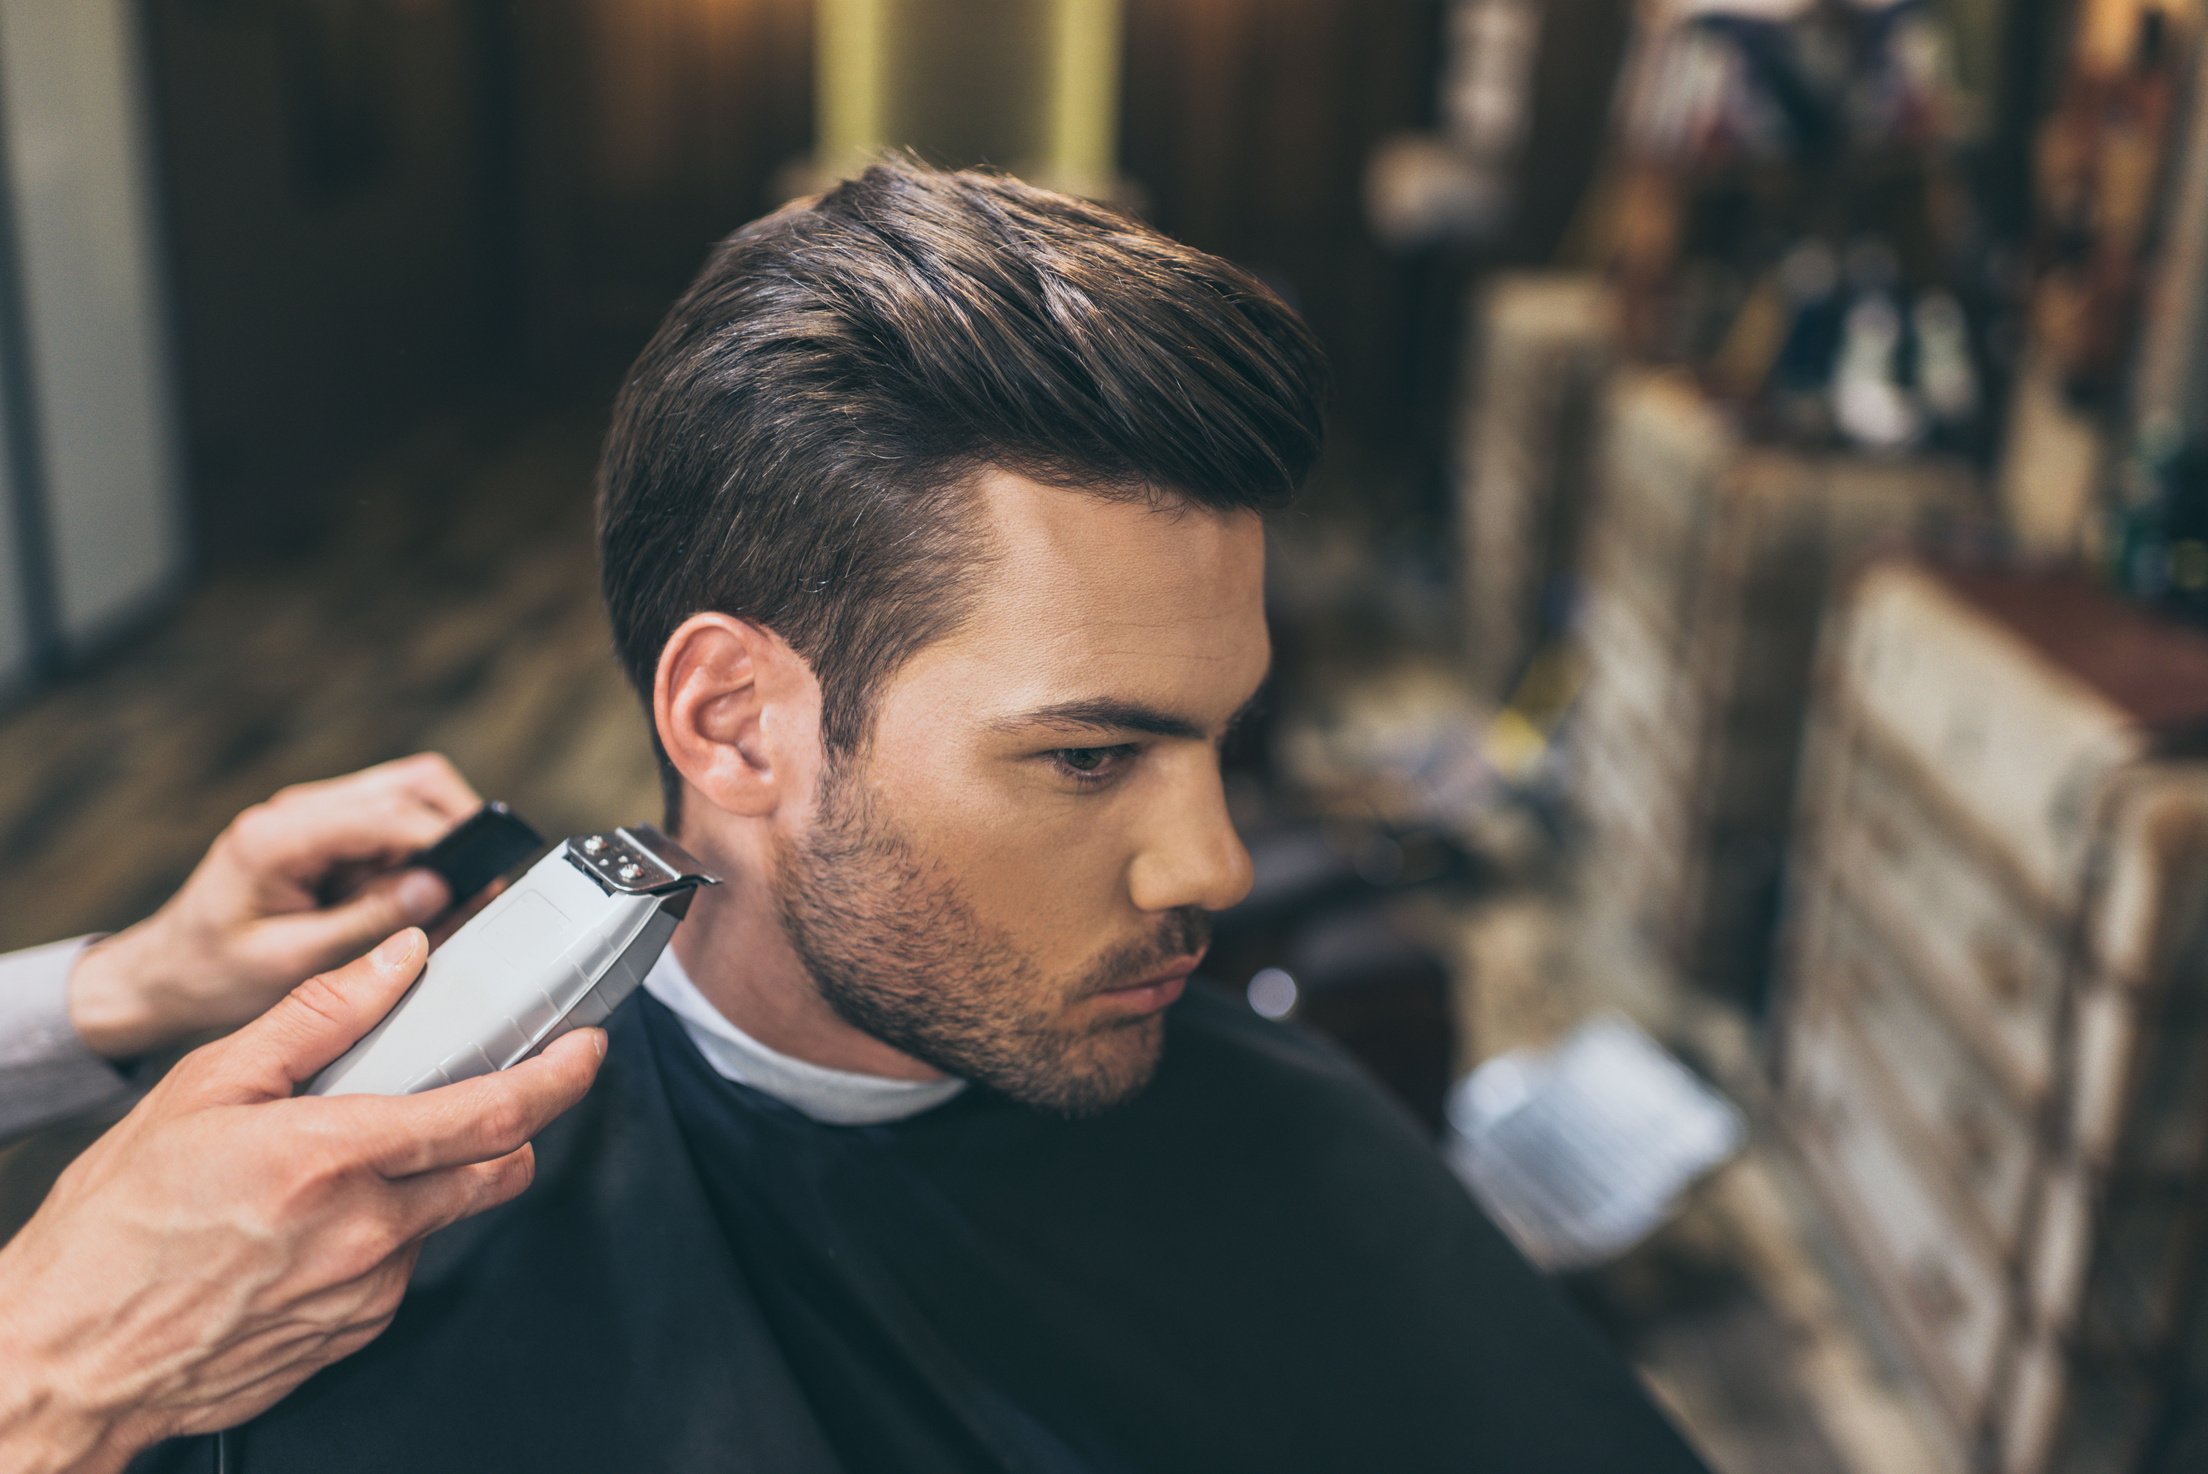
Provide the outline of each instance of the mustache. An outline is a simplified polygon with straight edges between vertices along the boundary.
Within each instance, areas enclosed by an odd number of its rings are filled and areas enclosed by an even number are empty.
[[[1201,908],[1185,907],[1168,914],[1150,937],[1118,947],[1105,954],[1091,970],[1091,986],[1083,991],[1097,994],[1129,984],[1208,947],[1211,934],[1211,919]]]

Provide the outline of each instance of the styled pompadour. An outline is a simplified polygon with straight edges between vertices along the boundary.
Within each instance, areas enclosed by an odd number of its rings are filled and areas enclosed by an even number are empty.
[[[1301,318],[1252,274],[1174,241],[1118,210],[992,173],[894,161],[754,221],[721,242],[633,366],[618,396],[600,468],[598,522],[602,585],[619,657],[648,706],[663,643],[694,612],[716,610],[771,628],[810,664],[823,689],[823,740],[832,754],[862,745],[878,683],[962,618],[967,576],[989,556],[966,489],[975,471],[994,466],[1081,494],[1264,512],[1287,504],[1322,445],[1323,356]],[[680,786],[661,756],[671,820]]]

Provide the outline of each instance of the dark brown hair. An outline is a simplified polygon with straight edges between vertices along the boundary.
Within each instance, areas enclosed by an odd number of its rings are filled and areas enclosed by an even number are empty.
[[[1285,505],[1318,456],[1324,361],[1302,320],[1254,276],[1171,240],[1119,211],[994,174],[894,161],[752,222],[721,243],[636,362],[618,396],[601,464],[598,505],[602,584],[619,656],[648,706],[661,647],[681,621],[702,609],[724,612],[775,630],[812,668],[823,689],[823,739],[832,754],[860,746],[878,682],[960,620],[965,577],[988,556],[963,488],[974,471],[993,466],[1083,493],[1260,512]],[[662,761],[671,818],[680,787]]]

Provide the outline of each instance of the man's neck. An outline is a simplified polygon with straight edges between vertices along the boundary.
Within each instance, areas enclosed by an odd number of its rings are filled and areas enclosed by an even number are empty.
[[[755,877],[731,875],[729,884],[701,892],[672,942],[674,952],[700,993],[736,1028],[773,1051],[823,1067],[900,1080],[931,1081],[943,1079],[942,1073],[843,1021],[823,1001],[774,914],[766,884]]]

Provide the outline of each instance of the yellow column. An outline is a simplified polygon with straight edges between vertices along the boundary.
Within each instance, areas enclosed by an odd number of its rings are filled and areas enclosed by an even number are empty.
[[[884,11],[890,0],[818,0],[816,15],[816,165],[831,178],[849,174],[883,148],[882,93]]]
[[[1052,96],[1051,133],[1043,172],[1054,186],[1090,195],[1110,193],[1114,185],[1121,47],[1121,0],[1054,0],[1052,63],[1056,81]]]
[[[905,147],[945,164],[992,163],[1043,183],[1087,193],[1110,193],[1114,183],[1121,35],[1121,0],[818,0],[816,146],[814,165],[823,179],[843,176],[886,149]]]

